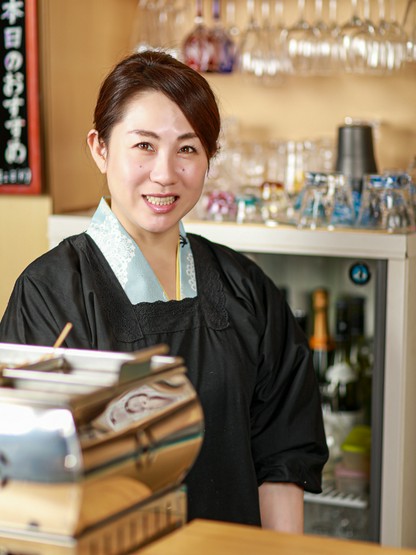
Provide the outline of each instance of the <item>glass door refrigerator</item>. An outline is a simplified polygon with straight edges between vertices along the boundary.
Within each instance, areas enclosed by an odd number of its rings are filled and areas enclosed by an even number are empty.
[[[333,481],[324,479],[324,492],[318,495],[305,494],[305,532],[376,542],[386,545],[416,547],[416,529],[411,515],[416,515],[416,480],[414,471],[416,460],[416,373],[414,369],[416,356],[416,234],[400,235],[351,230],[346,231],[300,230],[284,226],[273,228],[265,226],[188,222],[187,230],[203,235],[214,241],[226,244],[254,258],[276,284],[286,292],[288,302],[310,338],[312,331],[311,293],[317,288],[325,288],[329,295],[329,330],[335,335],[336,302],[341,298],[362,298],[364,307],[365,337],[371,342],[371,367],[370,412],[364,421],[370,434],[368,482],[362,484],[356,474],[341,468]],[[353,427],[348,420],[341,441],[353,437],[363,421],[359,419]],[[344,453],[356,454],[347,440]],[[332,441],[332,429],[327,434],[328,442]]]

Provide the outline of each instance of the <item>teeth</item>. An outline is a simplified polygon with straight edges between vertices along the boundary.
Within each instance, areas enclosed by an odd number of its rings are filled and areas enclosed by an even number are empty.
[[[171,204],[175,201],[175,197],[174,196],[164,197],[146,196],[146,200],[150,203],[159,206],[163,206]]]

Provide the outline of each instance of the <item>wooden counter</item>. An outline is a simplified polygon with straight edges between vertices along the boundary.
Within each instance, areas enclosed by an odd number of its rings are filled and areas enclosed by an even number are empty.
[[[139,555],[281,555],[400,555],[416,555],[416,551],[407,549],[385,547],[375,544],[345,540],[303,535],[284,534],[247,526],[201,520],[195,520],[184,527],[153,543],[138,552]]]

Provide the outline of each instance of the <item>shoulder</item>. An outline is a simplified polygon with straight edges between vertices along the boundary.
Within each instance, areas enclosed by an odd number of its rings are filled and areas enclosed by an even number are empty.
[[[91,248],[91,242],[85,233],[83,233],[65,239],[57,246],[43,254],[28,265],[22,273],[20,277],[39,278],[43,277],[48,280],[58,279],[60,275],[64,274],[70,270],[76,270],[80,265],[80,261],[84,254],[87,248]]]

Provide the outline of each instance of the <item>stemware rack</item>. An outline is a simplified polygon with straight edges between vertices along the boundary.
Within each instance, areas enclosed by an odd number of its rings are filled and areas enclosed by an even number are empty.
[[[221,37],[227,36],[227,55],[231,56],[229,40],[234,44],[234,63],[222,70],[215,64],[195,65],[195,69],[202,71],[246,73],[262,81],[277,83],[286,75],[331,75],[343,72],[358,74],[383,75],[397,72],[416,60],[416,0],[351,0],[345,3],[338,0],[210,0],[191,2],[180,0],[138,0],[137,15],[132,34],[131,45],[133,49],[160,48],[170,51],[174,56],[187,61],[183,46],[192,33],[197,33],[198,47],[202,57],[209,50],[212,56],[218,55],[221,46],[216,45],[216,54],[212,44],[214,34],[221,28]],[[201,40],[201,28],[206,30]]]

